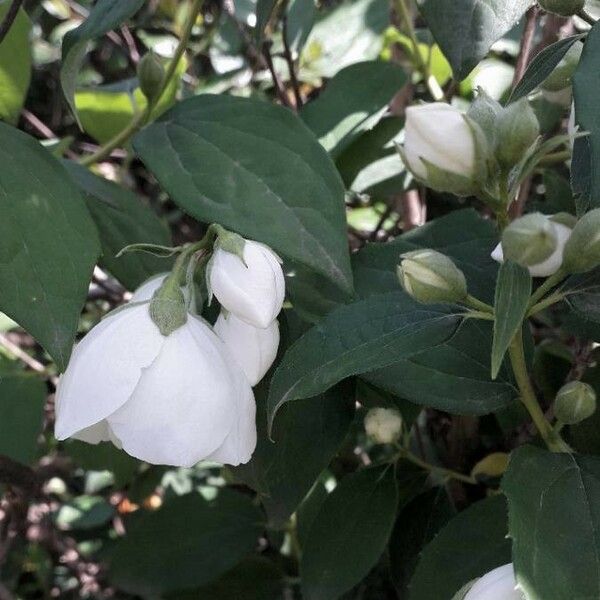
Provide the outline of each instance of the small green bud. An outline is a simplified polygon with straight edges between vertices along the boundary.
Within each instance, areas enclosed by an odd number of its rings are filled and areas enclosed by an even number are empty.
[[[160,92],[165,74],[164,68],[161,62],[151,50],[143,56],[138,65],[137,69],[137,73],[141,90],[148,100],[154,100]]]
[[[596,395],[594,389],[589,385],[580,381],[573,381],[563,386],[558,392],[554,404],[554,409],[555,415],[558,421],[563,424],[572,425],[579,423],[593,415],[596,410]]]
[[[507,106],[499,115],[496,122],[496,147],[495,154],[498,161],[504,168],[511,168],[521,161],[525,153],[534,143],[540,134],[540,127],[536,116],[527,99],[524,98]]]
[[[503,110],[502,105],[495,100],[485,92],[482,88],[478,88],[477,96],[471,105],[466,115],[477,123],[485,134],[489,141],[493,141],[495,133],[496,120]]]
[[[583,9],[585,4],[585,0],[538,0],[541,7],[548,12],[566,17],[574,15]]]
[[[552,92],[557,92],[563,90],[571,85],[571,81],[579,62],[583,48],[583,42],[577,42],[572,45],[563,58],[543,83],[541,87],[545,90]]]
[[[436,251],[429,249],[423,249],[404,253],[401,257],[401,261],[397,268],[397,273],[400,283],[404,290],[416,300],[426,304],[444,302],[461,302],[467,297],[467,284],[463,273],[450,258]]]
[[[568,273],[581,273],[586,272],[600,265],[600,209],[595,209],[585,214],[577,223],[569,239],[565,245],[563,263],[563,269]]]
[[[515,220],[506,228],[502,236],[502,246],[504,257],[522,266],[527,267],[541,263],[551,256],[557,247],[558,241],[555,227],[548,217],[540,213],[531,213]]]
[[[180,286],[178,273],[172,272],[163,282],[161,286],[155,292],[150,302],[149,309],[150,316],[158,328],[162,335],[167,336],[183,325],[187,322],[187,313],[185,296]]]

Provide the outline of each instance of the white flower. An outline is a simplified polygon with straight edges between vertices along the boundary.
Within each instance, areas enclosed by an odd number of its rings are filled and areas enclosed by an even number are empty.
[[[180,466],[191,466],[204,459],[235,465],[248,462],[256,445],[255,405],[252,390],[243,372],[231,358],[222,342],[201,318],[189,314],[185,324],[166,337],[161,334],[149,314],[148,304],[128,307],[108,316],[90,332],[74,350],[68,368],[60,380],[56,395],[56,415],[55,436],[60,440],[71,437],[92,443],[109,440],[133,456],[150,463]]]
[[[162,274],[156,275],[148,279],[137,288],[131,297],[130,302],[142,302],[151,300],[154,294],[162,284],[165,279],[170,273],[164,273]]]
[[[268,328],[281,310],[285,293],[284,277],[279,258],[268,246],[257,242],[246,240],[244,245],[243,260],[238,256],[215,245],[214,252],[207,269],[207,283],[210,294],[214,295],[225,309],[250,325],[261,328]]]
[[[498,568],[486,574],[477,581],[465,596],[463,600],[523,600],[523,596],[520,591],[516,589],[517,583],[514,574],[512,563]]]
[[[556,273],[561,266],[563,261],[563,256],[564,248],[572,232],[571,229],[562,223],[552,222],[554,227],[557,239],[557,245],[556,249],[549,258],[537,264],[528,267],[530,273],[532,277],[548,277]],[[500,263],[504,261],[503,249],[501,243],[496,246],[491,255],[494,260]]]
[[[379,408],[370,409],[364,420],[364,424],[367,435],[372,438],[376,442],[382,444],[387,444],[392,443],[399,439],[402,429],[402,418],[399,412],[393,409]]]
[[[470,127],[462,113],[457,109],[445,103],[439,102],[406,108],[404,155],[412,172],[421,179],[427,179],[427,167],[420,159],[424,159],[439,168],[471,179],[475,176],[476,166],[476,150],[474,137]]]
[[[237,362],[244,372],[248,380],[252,386],[256,385],[264,376],[276,358],[280,338],[278,320],[273,321],[267,328],[258,328],[244,322],[231,313],[226,316],[221,312],[214,326],[214,331],[224,343],[227,349]]]

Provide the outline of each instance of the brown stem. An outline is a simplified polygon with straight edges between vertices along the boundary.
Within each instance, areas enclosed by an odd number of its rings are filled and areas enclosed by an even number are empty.
[[[517,198],[512,203],[509,208],[509,217],[511,221],[519,217],[523,214],[528,197],[531,189],[532,181],[532,177],[527,177],[521,184]]]
[[[526,21],[521,40],[520,50],[516,65],[512,85],[513,90],[524,75],[530,59],[537,22],[538,8],[535,6],[529,9],[526,14]]]
[[[2,42],[8,33],[12,26],[18,14],[20,8],[23,3],[23,0],[13,0],[0,26],[0,44]]]
[[[287,15],[282,16],[282,33],[284,52],[283,52],[288,68],[296,105],[296,110],[300,109],[303,103],[300,91],[299,83],[296,74],[294,62],[289,45],[287,22]]]
[[[268,40],[263,43],[262,49],[263,51],[263,55],[272,78],[277,96],[283,105],[289,107],[287,108],[295,109],[294,105],[290,102],[284,86],[278,74],[275,70],[271,54],[271,48],[272,42]]]
[[[422,200],[418,190],[412,189],[413,190],[408,190],[402,194],[402,198],[403,230],[406,231],[413,229],[425,223],[426,219],[426,205]]]

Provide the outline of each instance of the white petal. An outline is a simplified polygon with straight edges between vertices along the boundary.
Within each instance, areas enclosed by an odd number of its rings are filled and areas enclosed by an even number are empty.
[[[101,421],[125,403],[137,385],[143,369],[152,363],[158,354],[165,338],[161,334],[149,316],[148,306],[131,306],[108,316],[89,332],[74,350],[67,369],[60,379],[56,394],[56,414],[55,435],[57,439],[62,440]]]
[[[512,564],[507,564],[488,573],[479,579],[469,591],[463,600],[523,600],[523,596],[516,588],[517,583],[514,574]]]
[[[504,261],[503,250],[502,245],[500,242],[494,249],[491,254],[491,258],[497,262],[499,263],[503,263]]]
[[[236,411],[237,417],[234,427],[230,432],[221,446],[206,459],[208,460],[234,466],[247,463],[255,450],[257,438],[256,423],[256,406],[254,396],[249,383],[240,369],[232,369],[232,375],[236,380],[237,391],[236,395],[237,403]]]
[[[167,277],[169,273],[166,273],[157,275],[150,278],[143,283],[136,289],[131,298],[130,302],[141,302],[151,300],[154,293],[162,284],[165,278]]]
[[[226,316],[221,312],[214,326],[215,332],[224,343],[227,349],[240,366],[252,386],[256,385],[264,376],[269,369],[276,357],[280,338],[278,321],[274,321],[266,328],[258,328],[246,323],[231,313]]]
[[[285,288],[283,272],[277,256],[267,247],[257,242],[247,241],[244,248],[244,262],[238,257],[217,247],[213,255],[208,272],[209,286],[212,292],[224,308],[242,320],[256,327],[267,328],[281,311],[284,298]]]
[[[117,411],[108,417],[109,424],[121,442],[126,452],[148,463],[190,467],[206,457],[221,445],[235,424],[237,383],[230,373],[232,361],[223,344],[207,324],[200,319],[189,314],[187,323],[165,338],[164,344],[157,358],[144,372],[130,399]]]

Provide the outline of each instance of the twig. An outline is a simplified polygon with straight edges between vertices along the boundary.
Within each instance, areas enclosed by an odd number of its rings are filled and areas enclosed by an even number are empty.
[[[287,22],[287,15],[282,16],[282,34],[284,51],[283,54],[288,66],[289,74],[292,85],[296,106],[296,110],[300,109],[303,103],[300,91],[299,83],[296,75],[294,62],[289,45]]]
[[[284,105],[291,109],[295,109],[294,105],[291,103],[284,86],[274,67],[270,49],[271,49],[272,43],[269,39],[263,42],[262,51],[268,69],[271,75],[277,96],[282,103]]]
[[[422,201],[418,190],[412,189],[403,193],[401,198],[403,219],[403,231],[407,231],[424,224],[426,220],[426,205]]]
[[[121,30],[121,34],[128,48],[131,60],[135,66],[138,64],[141,58],[136,45],[135,40],[128,27],[122,24]]]
[[[525,179],[521,184],[517,198],[510,204],[508,211],[510,220],[513,220],[519,217],[523,214],[528,197],[531,189],[532,180],[531,176]]]
[[[46,367],[28,354],[6,336],[0,332],[0,345],[7,349],[12,354],[33,370],[44,375],[46,372]]]
[[[392,204],[389,204],[386,208],[380,217],[376,226],[369,236],[369,241],[376,241],[378,237],[379,233],[384,227],[385,223],[388,219],[393,211],[394,208]]]
[[[20,8],[24,0],[13,0],[0,26],[0,44],[2,42],[8,33],[12,26],[18,14]]]
[[[534,5],[526,12],[526,21],[521,40],[520,49],[516,65],[512,85],[513,90],[523,77],[529,62],[531,55],[537,22],[538,8]]]

